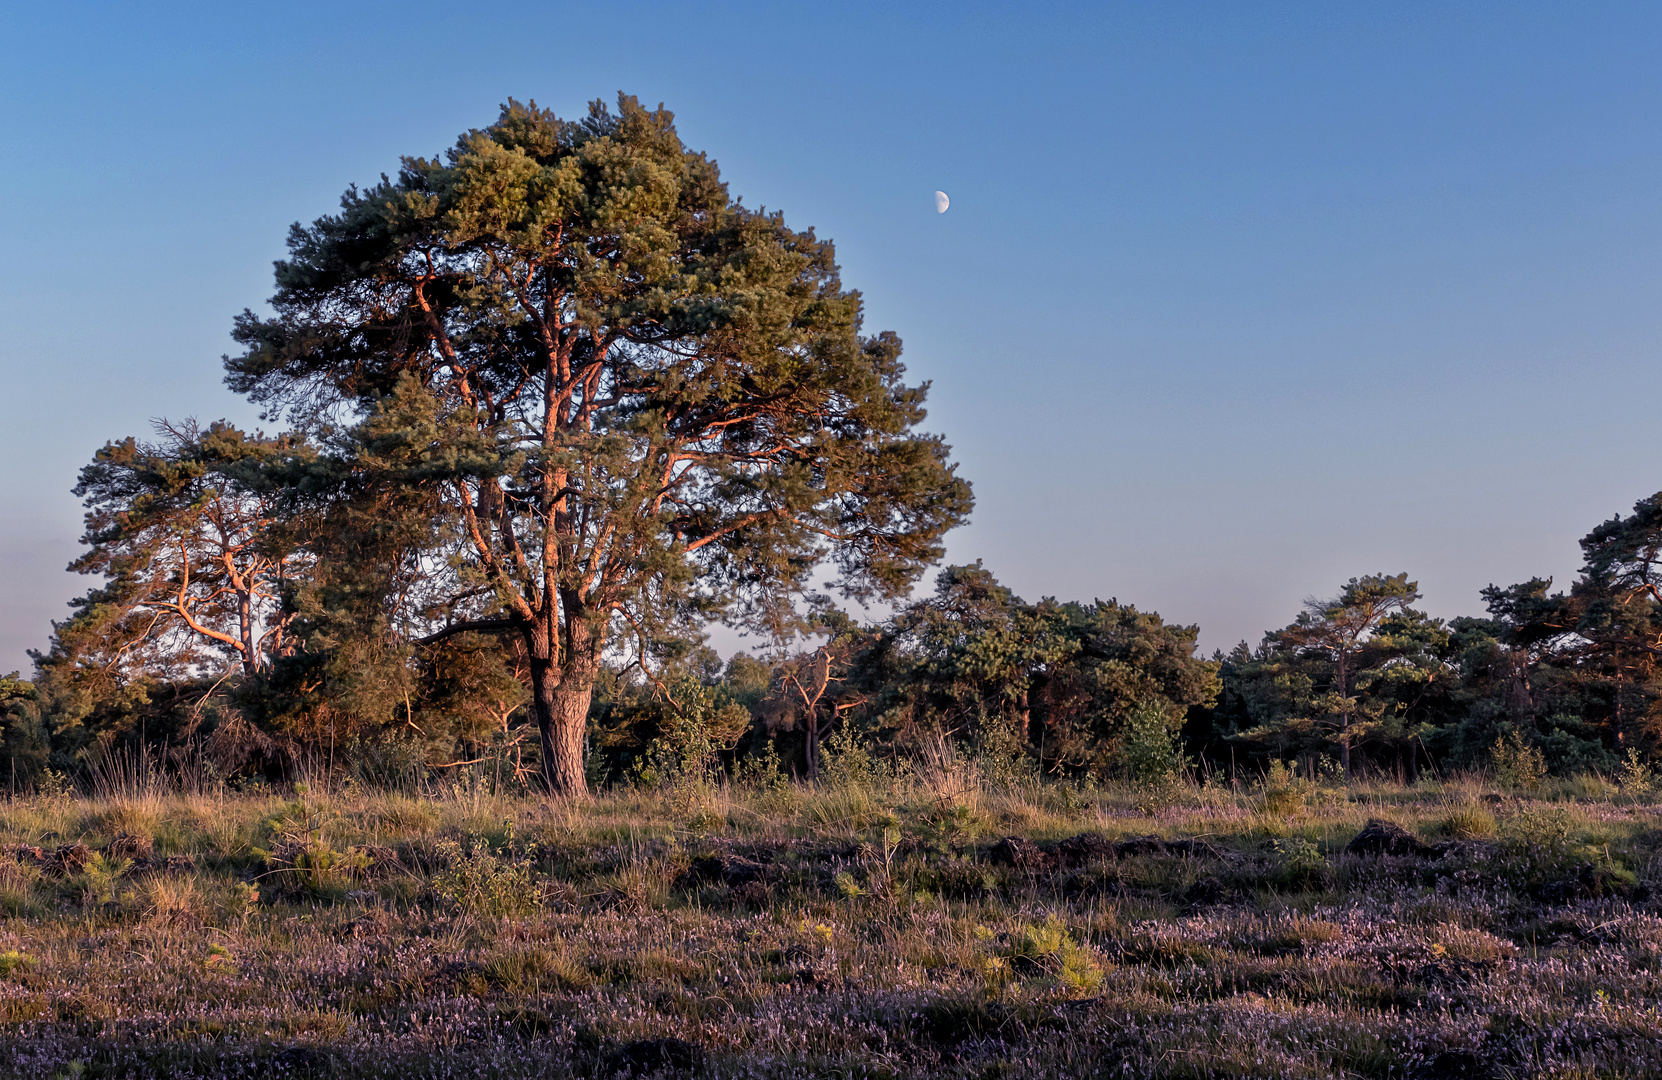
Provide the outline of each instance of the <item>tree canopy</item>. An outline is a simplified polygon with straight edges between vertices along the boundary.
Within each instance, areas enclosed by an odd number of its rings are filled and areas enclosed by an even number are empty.
[[[547,784],[556,792],[584,791],[583,727],[605,647],[624,626],[642,643],[715,615],[759,628],[782,629],[813,567],[830,558],[847,597],[896,597],[941,553],[940,536],[967,516],[972,500],[940,437],[919,433],[926,386],[906,384],[894,335],[862,336],[860,295],[841,286],[831,244],[730,198],[713,161],[681,144],[669,113],[620,94],[615,115],[599,102],[577,123],[511,100],[491,127],[464,133],[443,159],[405,158],[397,177],[344,194],[340,212],[292,229],[268,318],[245,312],[234,330],[245,351],[226,360],[230,386],[319,433],[338,458],[375,485],[429,491],[443,533],[420,587],[426,643],[463,631],[508,631],[525,642]]]

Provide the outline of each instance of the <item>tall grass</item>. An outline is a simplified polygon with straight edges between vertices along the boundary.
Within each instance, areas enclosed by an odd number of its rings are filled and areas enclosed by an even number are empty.
[[[110,756],[85,795],[0,801],[0,1075],[81,1075],[588,1076],[664,1060],[667,1074],[786,1076],[1416,1076],[1475,1059],[1513,1076],[1653,1075],[1662,1070],[1662,912],[1642,891],[1662,888],[1655,804],[1587,779],[1503,792],[1480,776],[1449,776],[1406,787],[1381,777],[1343,788],[1278,781],[1176,784],[1156,806],[1134,785],[1081,786],[1002,777],[946,754],[916,770],[890,769],[834,750],[818,784],[718,783],[603,791],[587,802],[547,801],[469,780],[390,792],[310,777],[295,788],[245,793],[184,785],[170,763]],[[1344,847],[1370,817],[1387,817],[1438,849],[1420,858],[1347,855]],[[1003,837],[1024,838],[1051,861],[1021,866],[994,857]],[[154,856],[120,865],[116,835],[151,837]],[[1186,848],[1114,844],[1148,836],[1205,841]],[[1077,858],[1048,842],[1100,832]],[[700,1074],[683,1051],[661,1043],[676,1037],[707,1055]],[[85,844],[86,863],[53,863],[54,850]],[[1296,796],[1267,805],[1275,783]]]

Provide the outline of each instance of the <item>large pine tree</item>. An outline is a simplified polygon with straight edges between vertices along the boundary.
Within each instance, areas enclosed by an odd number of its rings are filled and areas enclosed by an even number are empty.
[[[972,499],[939,438],[918,433],[926,387],[905,384],[895,336],[862,337],[860,295],[841,286],[831,244],[730,198],[712,160],[683,146],[668,114],[621,95],[616,115],[597,102],[581,123],[511,101],[491,127],[466,133],[443,159],[406,158],[397,178],[345,193],[340,213],[292,229],[269,319],[245,312],[234,331],[245,352],[227,359],[229,384],[262,404],[322,428],[350,417],[351,439],[334,441],[356,479],[432,492],[447,546],[423,560],[424,641],[463,631],[509,631],[525,642],[547,783],[555,793],[584,792],[583,729],[602,653],[621,628],[646,640],[672,624],[719,615],[760,626],[779,620],[820,559],[832,558],[847,596],[896,596],[941,552],[940,536],[967,516]]]

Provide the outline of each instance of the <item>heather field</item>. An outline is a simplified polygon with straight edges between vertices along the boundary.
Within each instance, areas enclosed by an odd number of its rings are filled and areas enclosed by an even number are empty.
[[[0,803],[0,1073],[23,1076],[555,1077],[620,1075],[800,1077],[1201,1076],[1306,1077],[1632,1077],[1662,1075],[1662,827],[1649,792],[1588,777],[1504,793],[1476,779],[1337,787],[1276,773],[1255,783],[1105,789],[990,784],[951,769],[932,776],[844,775],[813,788],[778,781],[626,790],[569,805],[463,785],[415,796],[314,784],[291,790],[182,794],[134,783],[96,795],[31,796]]]

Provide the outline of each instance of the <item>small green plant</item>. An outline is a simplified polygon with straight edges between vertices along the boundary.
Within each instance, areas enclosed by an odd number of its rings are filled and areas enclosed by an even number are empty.
[[[990,830],[989,822],[976,808],[961,800],[943,798],[927,803],[917,815],[916,821],[919,832],[932,843],[949,847],[964,841],[972,841]]]
[[[1007,787],[1031,781],[1038,776],[1037,764],[1030,750],[1026,733],[1019,724],[1000,717],[992,717],[983,723],[976,739],[975,760],[980,775],[993,785]]]
[[[494,916],[517,916],[529,914],[539,906],[540,900],[533,883],[530,863],[507,852],[496,852],[484,838],[473,835],[466,846],[456,840],[444,840],[435,845],[435,852],[443,865],[431,878],[431,890],[442,905],[458,913]]]
[[[654,790],[666,788],[686,801],[697,801],[720,766],[720,752],[731,749],[750,726],[750,712],[719,689],[705,685],[688,675],[674,681],[667,691],[668,706],[659,726],[659,731],[635,766],[633,778],[638,785]]]
[[[1326,753],[1321,753],[1316,756],[1311,766],[1312,777],[1317,784],[1332,787],[1343,787],[1346,782],[1346,776],[1342,765]]]
[[[1120,755],[1127,778],[1140,785],[1167,785],[1184,774],[1190,764],[1183,754],[1181,736],[1171,725],[1164,710],[1154,702],[1142,702],[1126,715],[1120,734]]]
[[[883,763],[877,760],[849,722],[844,722],[825,741],[820,748],[819,774],[822,782],[829,787],[846,787],[869,789],[887,778]]]
[[[1182,803],[1190,790],[1183,779],[1174,775],[1158,781],[1137,785],[1134,802],[1139,812],[1152,815]]]
[[[1271,874],[1271,880],[1279,887],[1298,890],[1308,889],[1322,884],[1326,879],[1329,868],[1318,846],[1305,838],[1293,836],[1272,841],[1271,848],[1279,858],[1279,863]]]
[[[1103,967],[1090,950],[1075,941],[1060,918],[1052,913],[1043,923],[1019,925],[1009,936],[1009,944],[1003,955],[1011,970],[1024,976],[1044,978],[1059,988],[1074,994],[1092,993],[1101,988],[1105,976]]]
[[[261,825],[270,848],[254,846],[254,853],[265,860],[267,873],[275,885],[313,896],[337,896],[353,882],[361,879],[373,863],[371,855],[361,847],[335,848],[329,837],[340,821],[340,815],[306,799],[309,789],[304,783],[297,783],[294,788],[298,798],[285,804]]]
[[[237,882],[231,889],[229,900],[229,911],[237,919],[245,921],[258,905],[260,898],[260,889],[251,882]]]
[[[0,977],[8,977],[31,970],[38,964],[36,960],[15,949],[11,949],[0,954]]]
[[[1292,816],[1305,808],[1309,784],[1295,775],[1283,761],[1276,760],[1271,762],[1261,782],[1261,794],[1262,808],[1265,813]]]
[[[355,879],[368,869],[372,861],[366,853],[356,848],[349,848],[343,852],[321,844],[300,851],[295,855],[294,869],[314,892],[323,892],[335,886]]]
[[[82,891],[83,904],[90,906],[113,903],[117,901],[121,878],[132,866],[132,859],[108,857],[95,851],[84,866],[78,878]]]
[[[867,891],[860,885],[849,871],[844,870],[838,872],[833,879],[833,883],[844,898],[852,900],[866,895]]]
[[[269,874],[276,884],[314,896],[332,896],[341,892],[351,883],[361,878],[374,862],[369,854],[361,848],[351,847],[343,851],[335,850],[321,835],[304,834],[285,838],[270,851],[256,848],[255,852],[265,859]]]
[[[735,768],[735,782],[742,789],[765,795],[772,794],[789,788],[790,782],[772,738],[766,740],[761,751],[748,753],[737,762]]]
[[[1539,748],[1528,743],[1518,729],[1514,728],[1504,736],[1498,737],[1490,752],[1498,783],[1502,786],[1512,790],[1533,790],[1546,775],[1544,755]]]
[[[1566,848],[1573,826],[1573,820],[1568,810],[1561,806],[1527,808],[1514,816],[1510,824],[1517,842],[1527,847],[1550,853],[1560,853]]]
[[[1649,795],[1656,789],[1658,777],[1656,770],[1644,760],[1636,747],[1628,747],[1625,758],[1618,771],[1617,779],[1622,792],[1631,796],[1641,798]]]
[[[66,773],[48,767],[42,769],[37,775],[35,781],[35,790],[38,795],[48,798],[56,798],[64,796],[72,792],[74,785],[72,778]]]

